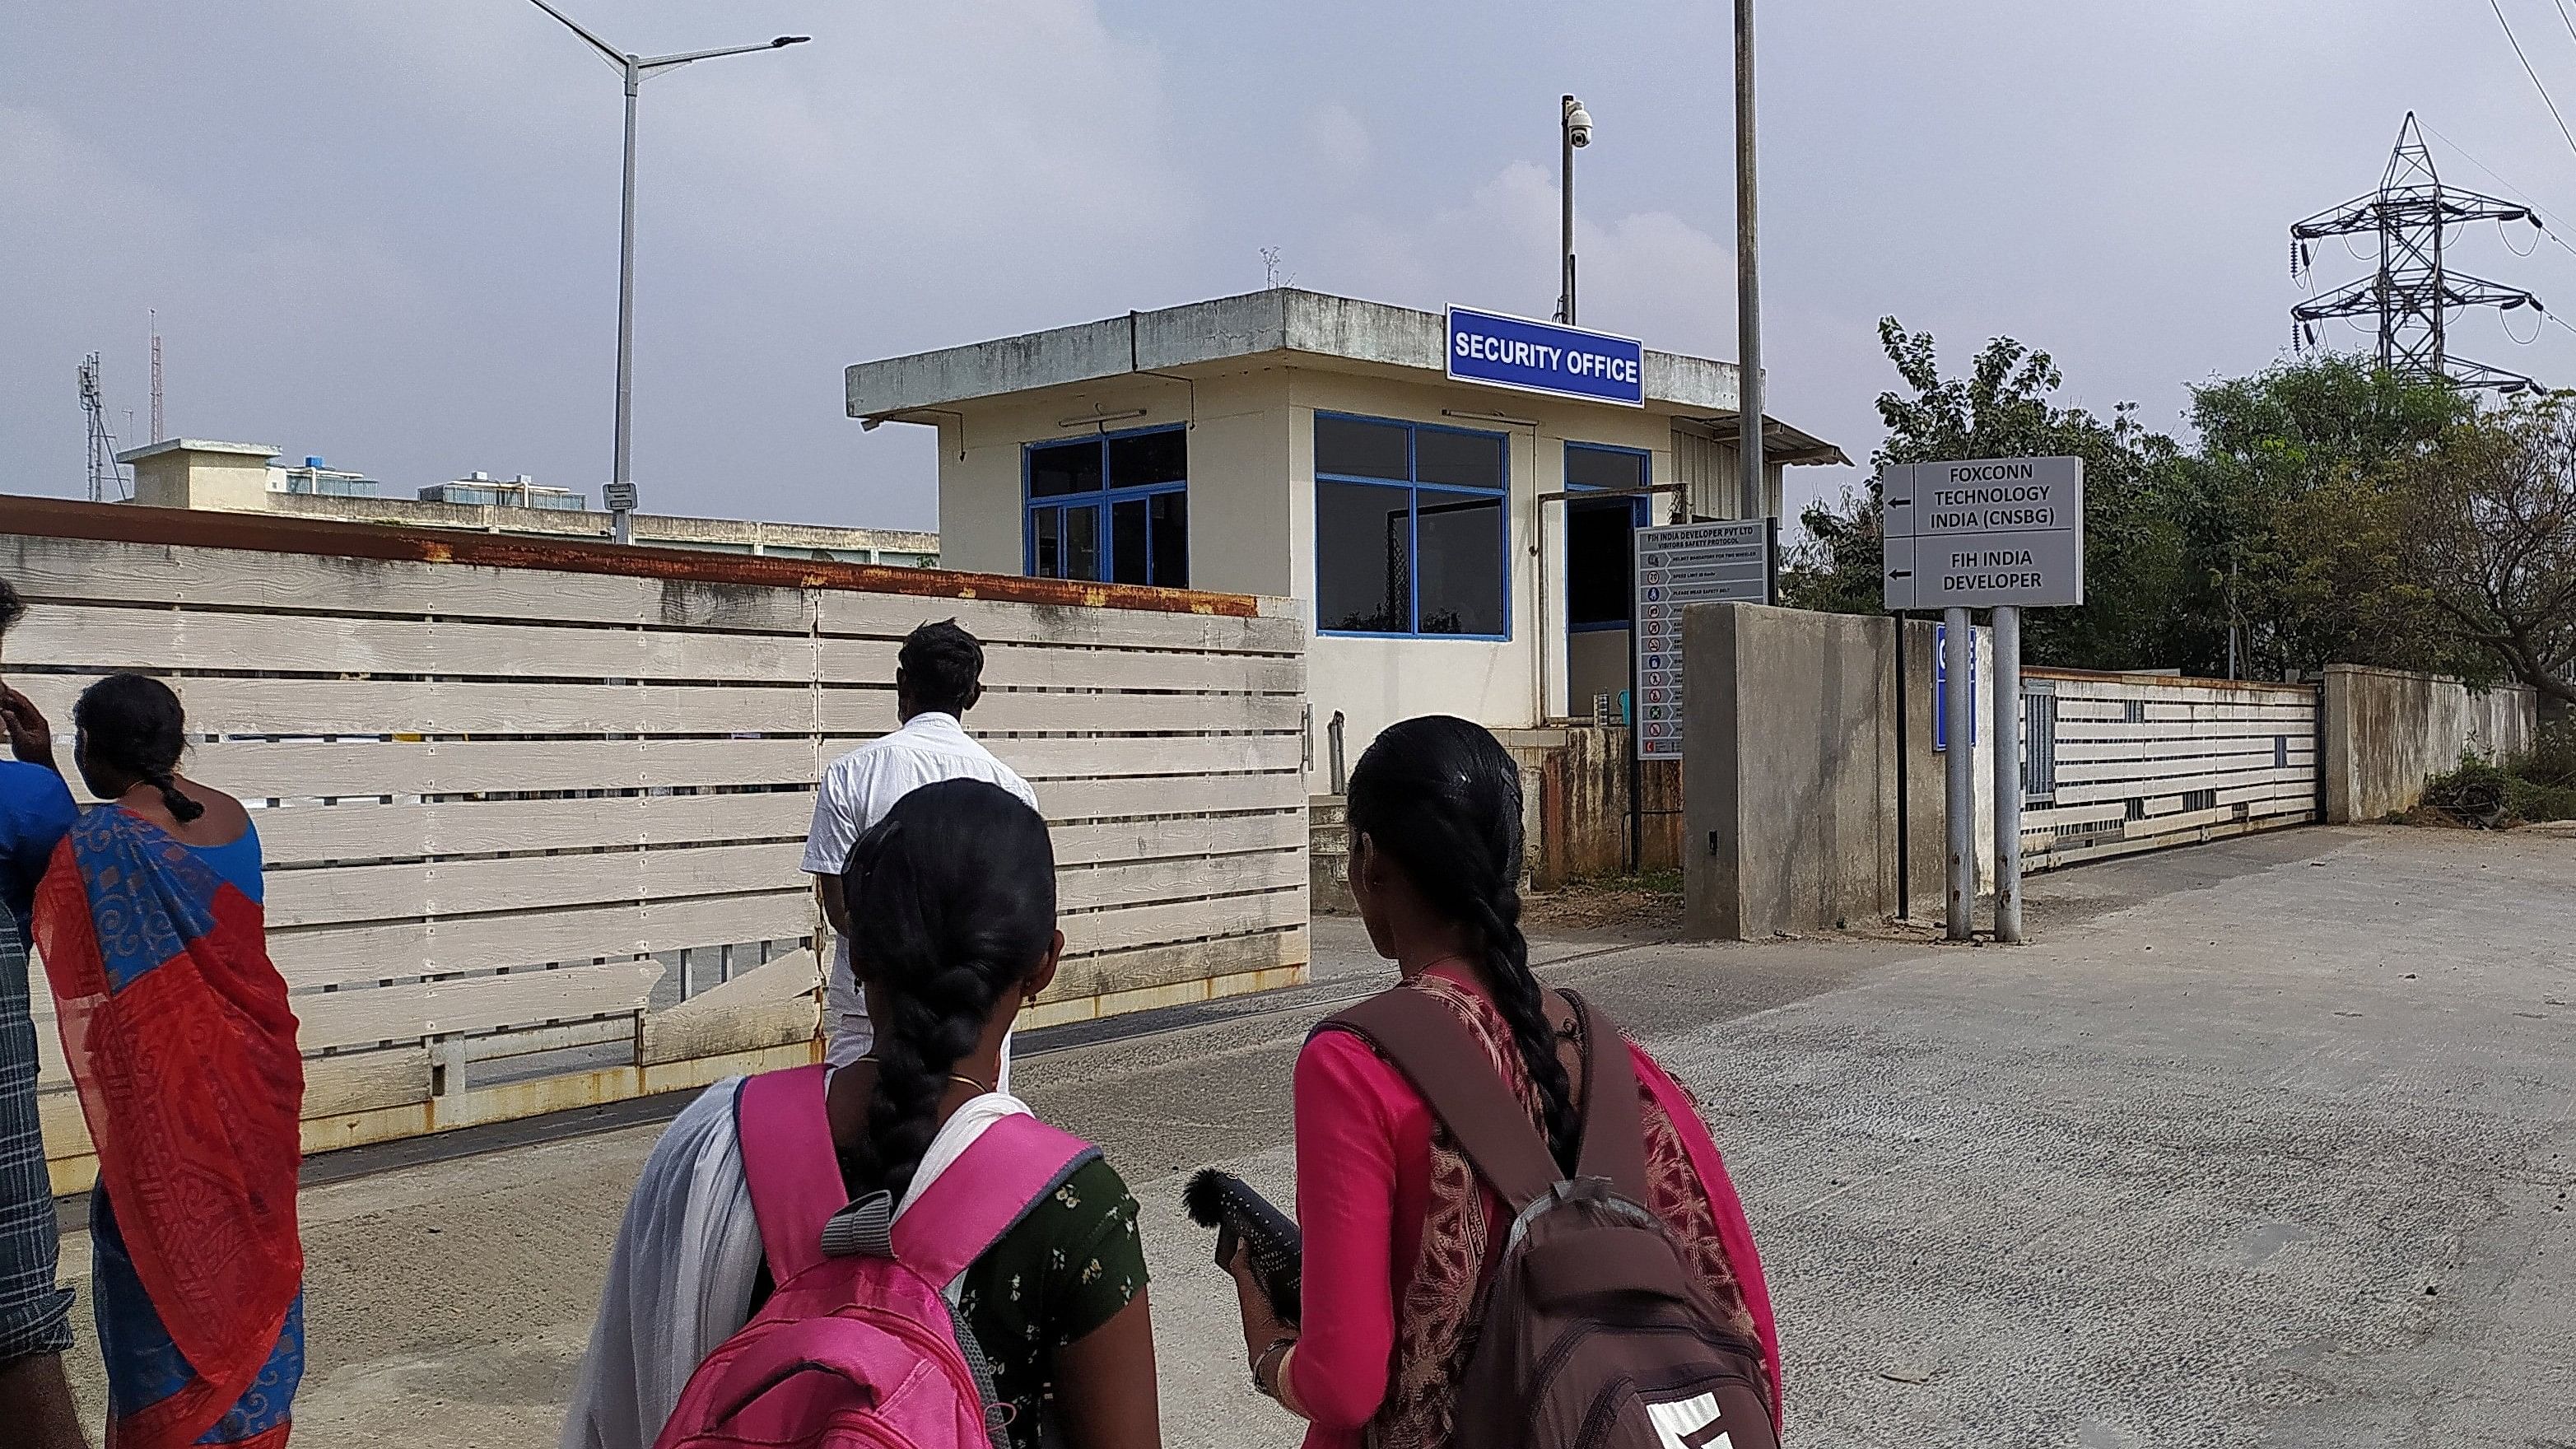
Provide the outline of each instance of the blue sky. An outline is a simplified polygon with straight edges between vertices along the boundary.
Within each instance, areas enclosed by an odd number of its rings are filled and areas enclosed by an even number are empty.
[[[1556,95],[1579,92],[1601,127],[1580,168],[1585,321],[1679,351],[1734,355],[1729,6],[995,1],[896,7],[831,0],[572,0],[611,41],[648,53],[812,33],[813,45],[688,68],[649,83],[644,105],[635,470],[653,510],[918,527],[933,521],[933,456],[923,429],[860,430],[839,407],[846,363],[1259,287],[1269,246],[1298,285],[1432,308],[1450,302],[1544,315],[1554,296]],[[381,4],[241,0],[219,7],[103,1],[12,10],[0,58],[0,489],[70,495],[83,487],[74,363],[102,350],[115,423],[145,416],[145,309],[162,313],[171,432],[274,443],[411,488],[477,469],[594,490],[608,472],[620,98],[614,73],[524,0]],[[1767,332],[1773,412],[1864,457],[1877,441],[1878,317],[1936,331],[1954,362],[1997,333],[2052,350],[2084,406],[2136,399],[2150,424],[2178,429],[2188,383],[2262,368],[2287,345],[2286,224],[2374,185],[2404,111],[2423,111],[2447,180],[2492,191],[2516,186],[2576,226],[2576,162],[2485,6],[2270,0],[1855,0],[1771,3],[1761,28]],[[2547,244],[2523,259],[2489,226],[2456,239],[2459,263],[2576,309],[2576,253]],[[2453,344],[2481,360],[2576,384],[2576,333],[2552,326],[2527,348],[2477,317]],[[2553,0],[2506,0],[2505,9],[2561,105],[2576,105],[2576,43]],[[2328,245],[2317,260],[2328,284],[2367,269]],[[1860,476],[1802,469],[1802,493]]]

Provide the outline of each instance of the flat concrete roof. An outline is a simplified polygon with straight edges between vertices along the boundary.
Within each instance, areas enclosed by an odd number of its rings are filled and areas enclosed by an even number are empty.
[[[267,458],[278,456],[283,452],[278,446],[176,437],[120,452],[114,456],[117,462],[127,463],[175,452],[192,452]]]
[[[1445,326],[1440,313],[1289,288],[1280,288],[854,365],[846,371],[847,414],[871,421],[934,421],[915,413],[1132,373],[1221,371],[1230,364],[1284,351],[1317,359],[1446,377]],[[1713,422],[1736,423],[1742,403],[1737,364],[1647,349],[1643,353],[1643,390],[1649,410]],[[1763,436],[1784,463],[1848,463],[1840,449],[1768,417]],[[1585,406],[1582,399],[1551,399]]]

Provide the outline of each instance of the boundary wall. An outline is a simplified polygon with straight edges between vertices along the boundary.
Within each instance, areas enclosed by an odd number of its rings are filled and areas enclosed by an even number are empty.
[[[1927,620],[1824,613],[1750,604],[1707,604],[1685,610],[1684,886],[1686,935],[1750,940],[1880,919],[1898,912],[1902,836],[1904,890],[1917,914],[1938,916],[1945,892],[1943,756],[1934,746],[1935,623]],[[1991,882],[1992,690],[1979,688],[1972,734],[1979,775],[1978,878]],[[1979,628],[1975,645],[1980,683],[1992,680],[1990,633]]]
[[[2337,664],[2326,672],[2325,817],[2333,823],[2375,822],[2419,804],[2429,778],[2455,768],[2465,753],[2496,762],[2530,749],[2538,729],[2538,696],[2526,686],[2502,686],[2479,693],[2443,676]]]
[[[72,699],[100,674],[131,668],[168,679],[189,709],[190,773],[251,803],[266,849],[270,951],[290,985],[308,1059],[306,1150],[321,1150],[683,1088],[816,1055],[820,925],[800,856],[820,766],[896,725],[892,682],[899,639],[922,620],[954,616],[987,644],[986,692],[968,726],[1033,783],[1054,834],[1066,955],[1057,983],[1022,1021],[1034,1026],[1302,982],[1307,972],[1307,802],[1300,762],[1307,626],[1294,601],[22,499],[0,500],[0,567],[32,606],[0,650],[0,669],[48,713],[69,767]],[[84,1187],[95,1165],[40,985],[44,1123],[57,1192]]]

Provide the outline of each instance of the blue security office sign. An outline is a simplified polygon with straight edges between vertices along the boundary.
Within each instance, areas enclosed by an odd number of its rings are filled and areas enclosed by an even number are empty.
[[[1598,402],[1643,407],[1642,344],[1635,339],[1452,306],[1447,311],[1447,374],[1451,379]]]

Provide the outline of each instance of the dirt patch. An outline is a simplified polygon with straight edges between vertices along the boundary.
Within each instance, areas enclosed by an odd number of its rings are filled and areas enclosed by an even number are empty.
[[[1530,894],[1524,898],[1523,929],[1553,933],[1604,932],[1639,938],[1664,938],[1680,930],[1683,918],[1682,884],[1679,872],[1656,872],[1641,876],[1607,877],[1575,882],[1553,892]]]

